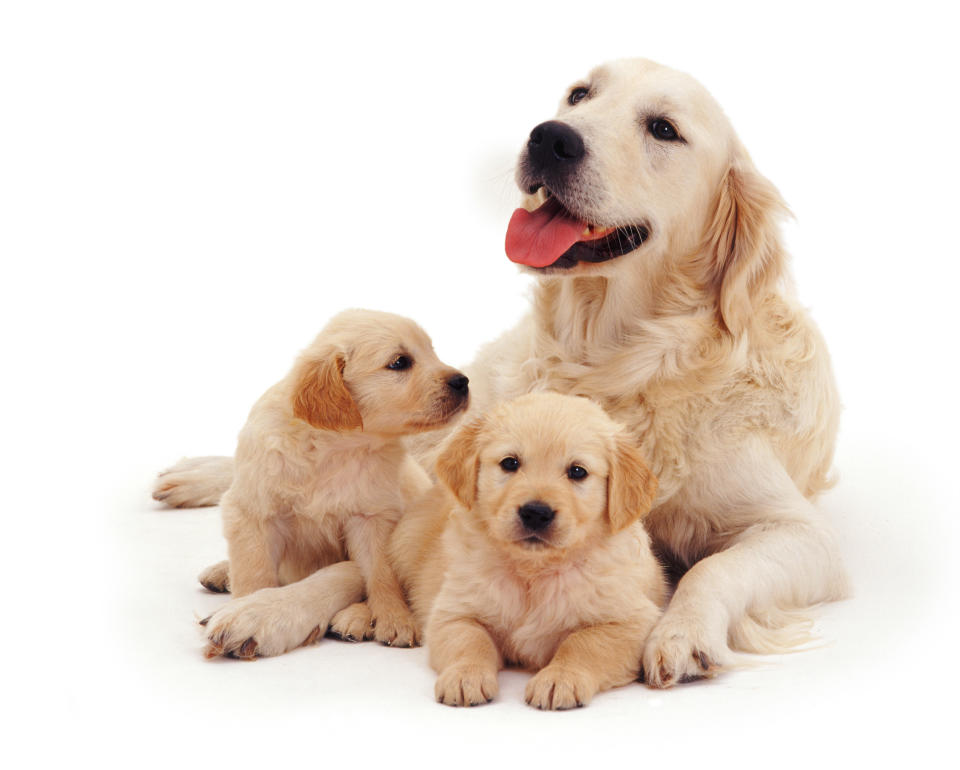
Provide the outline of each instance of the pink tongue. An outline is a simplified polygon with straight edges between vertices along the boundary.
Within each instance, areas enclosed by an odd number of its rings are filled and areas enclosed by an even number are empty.
[[[506,234],[505,248],[508,258],[513,262],[539,268],[551,265],[575,243],[583,238],[583,232],[587,225],[570,217],[556,198],[552,197],[533,212],[529,212],[524,209],[517,209],[511,217]]]

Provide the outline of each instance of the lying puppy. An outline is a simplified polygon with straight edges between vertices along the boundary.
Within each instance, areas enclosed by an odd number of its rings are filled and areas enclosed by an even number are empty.
[[[409,646],[417,642],[416,625],[386,557],[386,544],[408,501],[430,487],[428,476],[403,448],[401,437],[443,426],[468,405],[468,378],[439,361],[426,334],[414,322],[391,314],[354,310],[337,315],[298,359],[290,373],[256,402],[238,440],[235,477],[221,504],[229,555],[229,588],[236,597],[300,580],[322,567],[348,558],[357,564],[364,578],[367,601],[344,609],[334,627],[348,638],[372,637],[384,643]],[[258,653],[255,638],[236,647],[231,612],[215,613],[207,622],[208,656],[223,654],[225,647],[244,658]],[[201,574],[201,582],[213,589],[223,564]]]
[[[463,426],[447,443],[436,465],[437,474],[449,491],[439,486],[406,515],[394,534],[390,551],[419,621],[426,621],[425,638],[432,666],[440,673],[435,688],[437,700],[448,705],[475,705],[490,701],[498,693],[497,674],[505,661],[539,670],[526,689],[526,703],[541,709],[564,709],[586,704],[596,692],[637,680],[646,637],[660,616],[666,585],[639,519],[650,510],[658,485],[627,433],[596,404],[584,398],[542,393],[522,396]]]

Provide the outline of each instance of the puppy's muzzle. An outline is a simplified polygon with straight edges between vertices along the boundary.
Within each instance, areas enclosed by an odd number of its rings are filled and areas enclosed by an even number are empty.
[[[542,501],[534,500],[526,503],[518,508],[518,515],[525,530],[532,533],[540,533],[547,529],[554,520],[556,513],[552,507]]]
[[[469,394],[469,389],[468,385],[469,381],[468,377],[458,372],[449,377],[446,382],[447,387],[452,395],[461,399],[466,398]]]
[[[535,175],[541,177],[548,186],[554,185],[574,171],[585,154],[585,147],[581,135],[569,125],[559,121],[547,121],[537,126],[531,131],[527,147],[527,158],[529,169]]]

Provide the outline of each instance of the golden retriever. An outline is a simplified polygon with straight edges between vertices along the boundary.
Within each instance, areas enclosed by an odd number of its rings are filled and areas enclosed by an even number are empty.
[[[596,692],[636,681],[644,642],[660,615],[666,584],[639,520],[652,506],[657,484],[630,437],[594,403],[583,398],[543,393],[521,396],[460,427],[443,449],[435,470],[443,485],[404,515],[391,541],[392,558],[425,634],[431,663],[438,672],[436,700],[448,705],[479,705],[497,695],[497,672],[506,662],[538,670],[526,689],[526,702],[541,709],[564,709],[587,704]]]
[[[531,314],[515,328],[487,347],[468,370],[476,410],[537,389],[590,396],[633,433],[660,484],[655,506],[644,522],[659,553],[683,574],[665,612],[649,636],[642,658],[647,683],[659,687],[714,673],[734,660],[733,650],[773,651],[794,640],[789,624],[804,607],[845,596],[847,581],[833,533],[810,501],[827,486],[840,410],[826,346],[812,322],[788,290],[787,258],[777,223],[787,209],[775,187],[758,172],[720,107],[689,75],[637,58],[603,65],[566,90],[555,118],[533,129],[518,162],[517,180],[528,200],[511,221],[506,243],[509,256],[539,277]],[[178,500],[209,501],[230,477],[230,464],[214,458],[170,478]],[[309,585],[324,596],[357,578],[355,574],[325,576],[322,570]]]
[[[441,427],[468,406],[468,378],[439,361],[426,334],[412,321],[392,314],[355,310],[338,314],[300,356],[287,376],[258,399],[239,437],[233,481],[221,500],[224,531],[228,544],[228,587],[237,598],[298,581],[320,568],[350,558],[362,573],[367,601],[353,604],[334,619],[334,630],[349,638],[372,637],[383,643],[410,647],[417,639],[416,626],[386,554],[388,538],[408,503],[431,486],[429,478],[401,444],[404,436]],[[238,639],[230,607],[207,618],[208,657],[230,652],[241,657],[254,657],[262,643],[254,636]],[[214,579],[223,567],[218,565],[201,575],[201,582],[215,590],[225,588]]]

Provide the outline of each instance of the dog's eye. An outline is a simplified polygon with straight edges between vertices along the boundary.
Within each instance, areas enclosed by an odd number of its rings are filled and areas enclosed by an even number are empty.
[[[650,132],[658,139],[666,141],[674,141],[680,139],[679,135],[673,125],[664,119],[655,119],[650,122],[649,127]]]
[[[575,481],[579,481],[587,477],[588,473],[586,469],[579,465],[573,464],[568,468],[567,473],[568,478]]]
[[[509,456],[504,458],[500,461],[499,465],[503,471],[510,473],[516,472],[520,465],[519,460],[515,457]]]
[[[409,356],[403,355],[399,355],[392,362],[388,364],[386,368],[396,371],[401,371],[409,369],[413,366],[413,361]]]
[[[572,89],[568,97],[568,103],[572,106],[576,104],[586,97],[589,92],[589,89],[584,87],[579,87]]]

